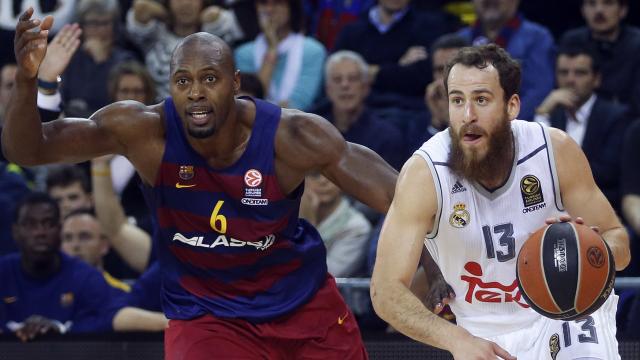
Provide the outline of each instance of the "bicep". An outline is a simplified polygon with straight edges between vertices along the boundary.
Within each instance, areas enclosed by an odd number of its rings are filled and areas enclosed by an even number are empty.
[[[386,218],[379,238],[376,260],[376,273],[388,279],[399,280],[408,286],[409,285],[418,265],[425,237],[433,226],[434,216],[437,210],[437,201],[435,191],[435,187],[431,173],[423,159],[414,156],[407,162],[400,175],[396,188],[394,199]]]

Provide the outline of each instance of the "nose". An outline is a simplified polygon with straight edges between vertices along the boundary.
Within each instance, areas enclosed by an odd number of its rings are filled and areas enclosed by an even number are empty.
[[[471,123],[477,121],[477,116],[474,105],[472,101],[469,101],[465,104],[463,122],[464,124],[469,123]]]
[[[188,98],[193,101],[195,101],[203,98],[203,93],[201,89],[200,83],[199,81],[195,81],[192,86],[191,86],[188,94]]]

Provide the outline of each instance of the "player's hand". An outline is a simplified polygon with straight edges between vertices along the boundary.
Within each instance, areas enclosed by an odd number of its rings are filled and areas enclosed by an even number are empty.
[[[496,360],[496,358],[507,360],[518,360],[498,345],[494,343],[484,339],[470,335],[469,337],[459,342],[455,348],[451,352],[455,360]]]
[[[51,319],[46,318],[39,315],[32,315],[25,321],[23,327],[16,331],[16,336],[23,342],[31,340],[35,338],[36,336],[45,334],[50,332],[54,332],[58,333],[59,329]]]
[[[585,224],[583,218],[579,217],[572,219],[572,217],[568,215],[561,215],[560,217],[556,218],[549,218],[545,219],[545,223],[549,225],[552,224],[559,222],[569,222],[573,221],[578,224],[584,225]],[[590,226],[591,229],[597,233],[600,233],[600,230],[598,226]]]
[[[27,78],[32,79],[37,76],[39,67],[45,56],[47,48],[47,37],[53,23],[53,17],[49,16],[45,17],[43,21],[31,18],[34,11],[30,6],[20,17],[16,27],[16,31],[14,39],[14,51],[19,74]]]
[[[429,289],[427,295],[426,303],[431,310],[436,314],[440,314],[446,305],[448,305],[456,296],[454,291],[450,285],[445,281],[441,273],[440,272],[440,276],[430,279],[430,284]]]
[[[428,59],[428,52],[424,46],[411,46],[400,59],[398,63],[402,66],[407,66],[412,64],[418,61]]]
[[[63,73],[67,67],[72,57],[78,48],[80,43],[80,38],[82,31],[77,23],[72,24],[66,24],[56,35],[48,46],[42,63],[39,69],[38,76],[41,80],[52,82],[56,81],[57,76]]]

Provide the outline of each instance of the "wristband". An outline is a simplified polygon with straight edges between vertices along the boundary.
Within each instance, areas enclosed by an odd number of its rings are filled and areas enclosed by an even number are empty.
[[[52,90],[57,90],[60,82],[61,82],[61,80],[60,76],[57,76],[57,78],[55,82],[46,81],[42,80],[39,77],[37,80],[37,86],[43,89]]]

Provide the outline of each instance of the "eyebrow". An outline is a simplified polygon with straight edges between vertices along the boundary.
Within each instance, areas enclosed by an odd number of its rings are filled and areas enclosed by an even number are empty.
[[[492,94],[494,93],[490,90],[486,88],[479,88],[481,89],[476,89],[471,91],[472,94],[480,94],[485,93]],[[458,90],[451,90],[448,95],[455,95],[453,94],[460,95],[464,95],[464,93],[462,91]]]

